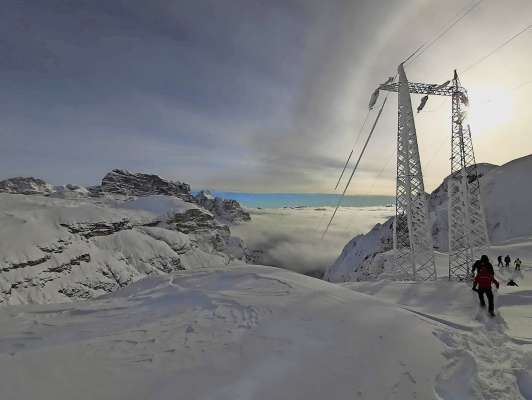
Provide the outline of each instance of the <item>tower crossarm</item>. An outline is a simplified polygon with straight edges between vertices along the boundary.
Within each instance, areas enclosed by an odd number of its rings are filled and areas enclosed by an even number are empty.
[[[412,82],[408,82],[409,90],[410,93],[430,95],[452,96],[457,90],[454,86],[446,86],[435,84],[418,83]],[[392,92],[398,92],[399,83],[392,83],[388,84],[381,84],[378,89]],[[458,91],[466,91],[462,88],[458,88]]]

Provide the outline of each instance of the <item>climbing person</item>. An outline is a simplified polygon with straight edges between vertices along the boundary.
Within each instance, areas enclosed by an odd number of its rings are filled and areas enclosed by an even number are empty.
[[[514,260],[515,267],[515,271],[520,271],[521,269],[522,261],[518,258],[516,258],[515,262]]]
[[[506,268],[509,268],[511,260],[511,259],[509,255],[506,255],[504,259]]]
[[[482,255],[480,259],[475,261],[475,262],[472,267],[472,272],[471,270],[473,277],[475,274],[475,272],[479,272],[482,266],[486,267],[491,274],[494,275],[494,270],[492,265],[487,255]]]
[[[498,263],[498,267],[500,268],[504,266],[502,260],[502,256],[499,255],[497,258]]]
[[[494,274],[489,270],[487,266],[481,264],[477,275],[474,280],[473,288],[472,289],[478,293],[481,308],[484,308],[486,304],[485,305],[484,295],[485,293],[488,300],[488,309],[490,316],[494,317],[494,301],[492,289],[492,283],[495,284],[496,288],[499,289],[499,282],[494,278]]]

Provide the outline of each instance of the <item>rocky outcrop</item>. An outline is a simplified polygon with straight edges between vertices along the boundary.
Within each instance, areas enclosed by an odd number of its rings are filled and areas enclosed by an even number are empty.
[[[177,230],[186,234],[197,233],[214,230],[222,230],[229,233],[229,228],[225,225],[218,223],[215,219],[212,214],[200,209],[190,209],[181,214],[176,214],[167,220],[167,223],[173,226]]]
[[[37,196],[21,196],[9,194],[0,194],[0,262],[0,304],[41,303],[60,302],[92,298],[116,290],[148,275],[169,273],[179,270],[225,265],[236,260],[247,261],[247,251],[241,240],[231,235],[229,227],[218,220],[209,211],[171,196],[156,195],[148,203],[130,204],[142,198],[90,197],[71,199]],[[165,213],[153,205],[155,201],[168,208]]]
[[[231,235],[228,223],[249,220],[249,216],[236,201],[211,198],[205,193],[194,199],[188,184],[166,180],[155,175],[113,170],[103,178],[101,185],[87,188],[73,185],[51,186],[42,180],[33,178],[13,178],[0,182],[0,201],[0,304],[49,303],[92,298],[116,290],[148,275],[171,273],[178,270],[224,265],[238,260],[248,262],[248,250],[240,239]],[[22,196],[18,194],[29,194],[41,196]]]
[[[240,204],[236,201],[213,196],[209,191],[200,191],[195,197],[195,201],[202,207],[213,213],[215,216],[223,221],[235,223],[236,222],[248,221],[251,219],[249,213],[243,210]]]
[[[122,230],[128,229],[132,229],[132,224],[126,219],[120,221],[114,222],[80,222],[73,224],[61,224],[61,226],[67,228],[69,232],[74,234],[78,234],[87,239],[96,236],[104,236],[112,234]]]
[[[219,223],[212,214],[200,209],[191,209],[181,214],[176,214],[166,221],[173,229],[186,234],[191,234],[195,237],[200,236],[204,239],[207,239],[211,246],[212,250],[220,252],[224,252],[227,247],[231,247],[236,244],[242,246],[242,243],[237,243],[233,240],[241,241],[237,238],[231,238],[230,228],[227,225]]]
[[[132,196],[165,195],[172,196],[176,196],[184,199],[191,200],[192,196],[190,192],[190,187],[187,183],[169,181],[162,178],[157,175],[130,172],[126,170],[115,169],[104,176],[101,183],[100,190],[103,192]],[[97,189],[93,187],[91,192],[95,193]]]
[[[16,194],[20,194],[31,195],[36,194],[47,195],[53,192],[53,187],[42,179],[30,177],[15,177],[0,181],[0,192]]]

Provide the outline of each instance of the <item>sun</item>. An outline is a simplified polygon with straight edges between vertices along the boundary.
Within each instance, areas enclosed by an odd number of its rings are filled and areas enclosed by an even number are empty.
[[[513,116],[513,99],[510,92],[503,89],[475,89],[469,91],[469,106],[467,110],[467,123],[470,124],[472,132],[479,134],[491,131],[496,130],[506,123],[510,122]]]

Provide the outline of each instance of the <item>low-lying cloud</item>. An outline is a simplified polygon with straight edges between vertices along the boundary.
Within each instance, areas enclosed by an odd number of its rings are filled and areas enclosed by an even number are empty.
[[[252,221],[232,228],[233,233],[242,238],[251,250],[257,251],[258,261],[262,264],[275,266],[302,273],[312,273],[323,272],[338,257],[346,243],[357,235],[366,232],[377,223],[385,221],[393,212],[391,208],[380,207],[362,208],[340,208],[326,236],[322,240],[321,235],[333,211],[331,208],[272,209],[250,209]]]

